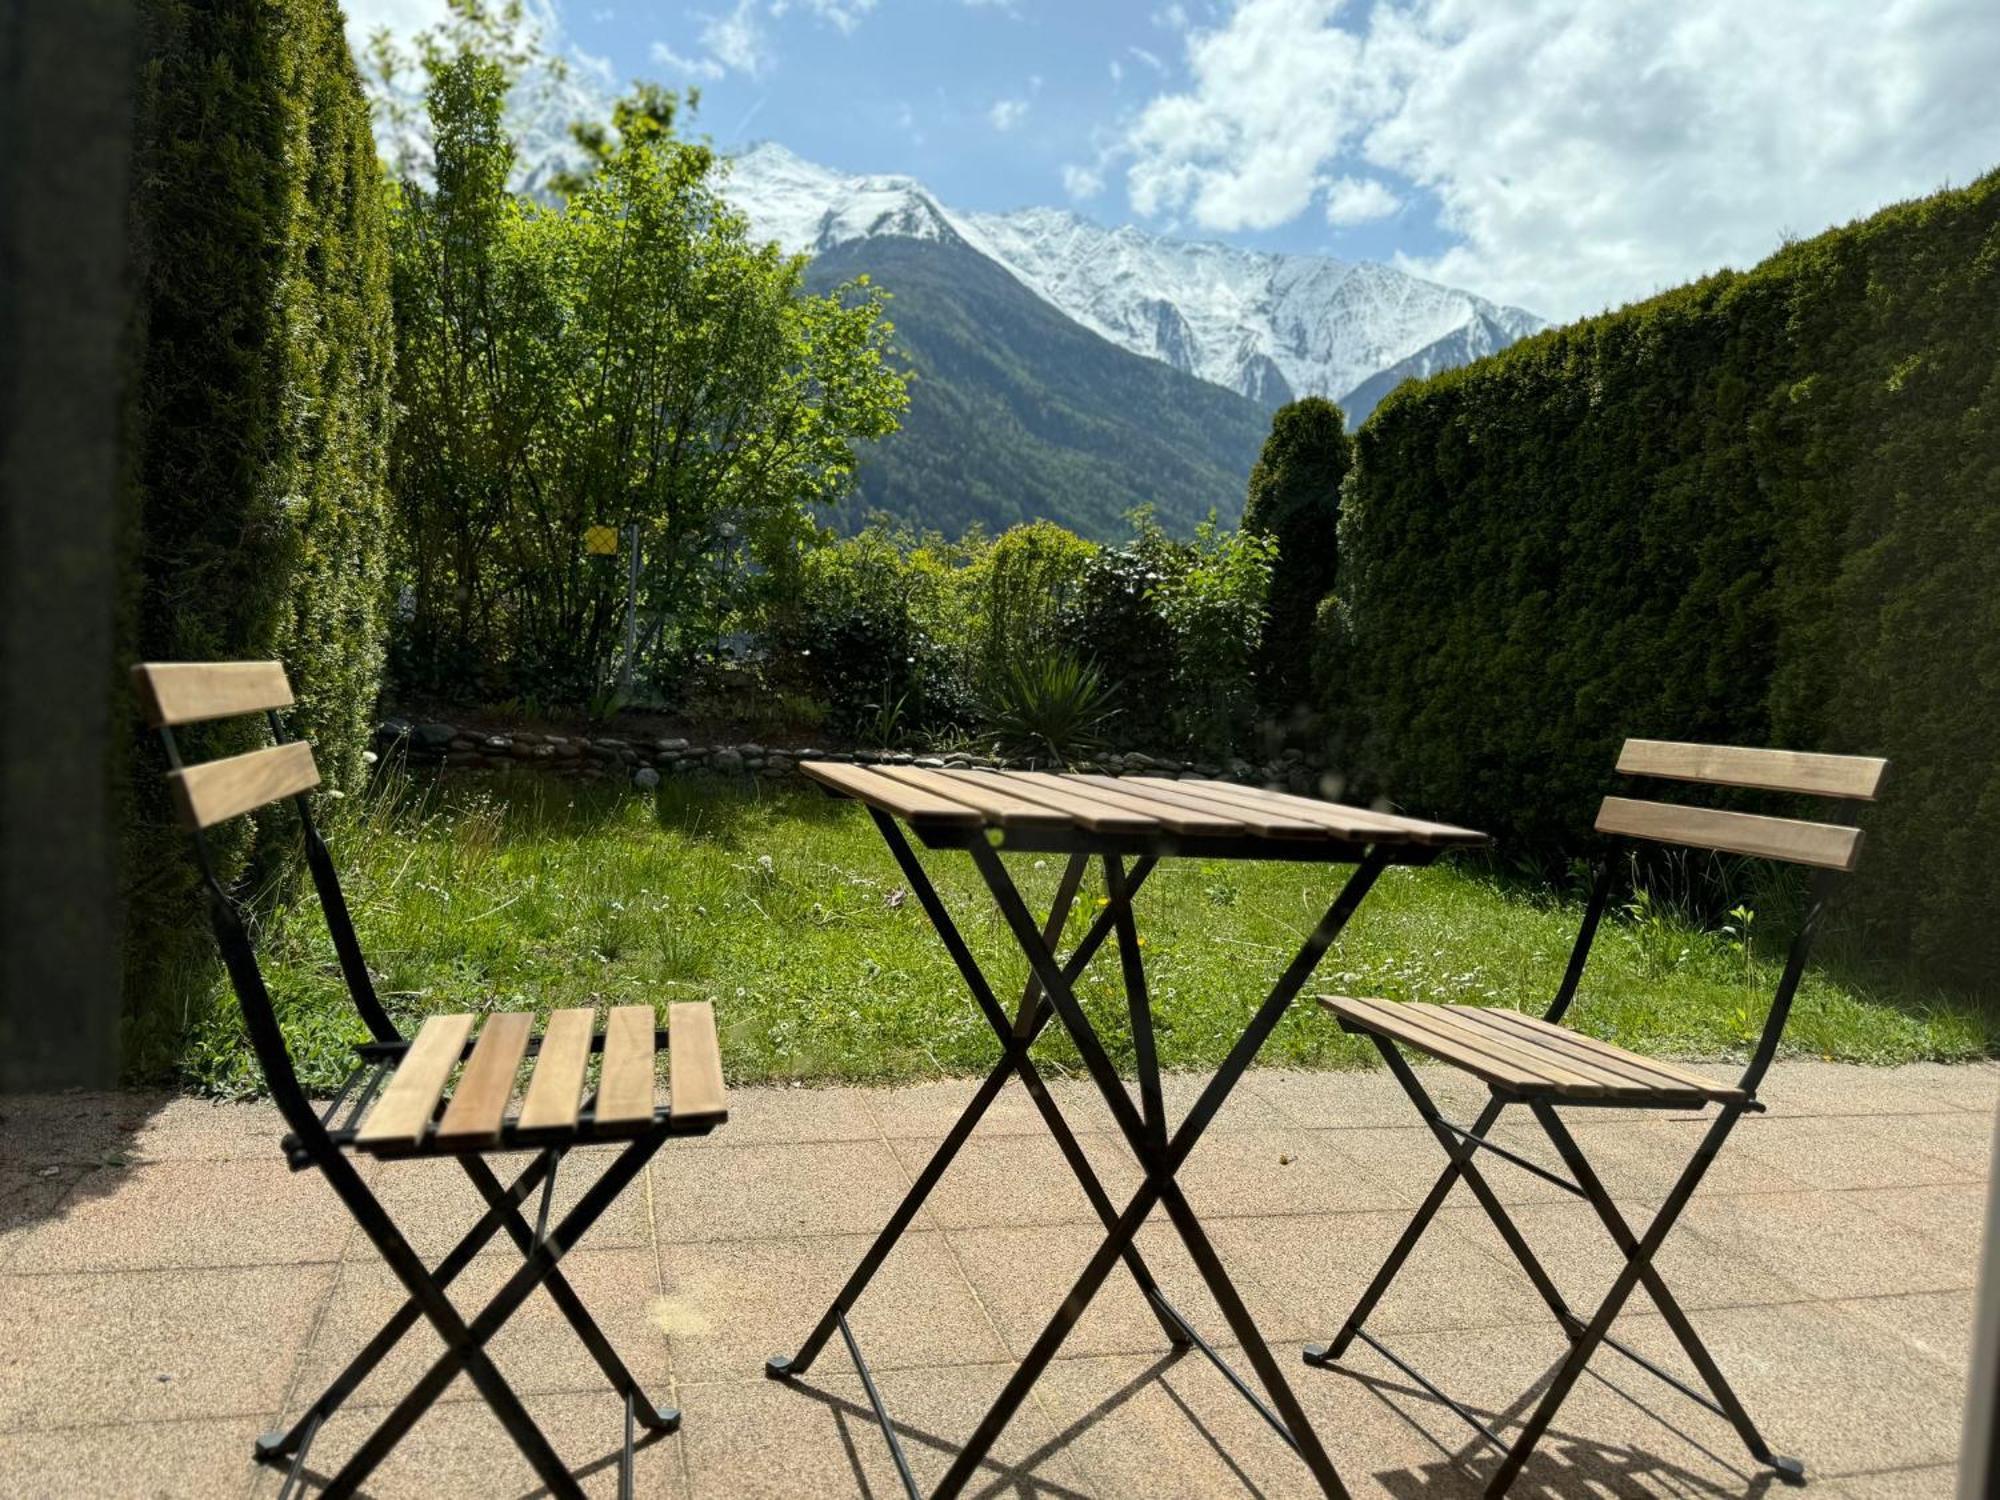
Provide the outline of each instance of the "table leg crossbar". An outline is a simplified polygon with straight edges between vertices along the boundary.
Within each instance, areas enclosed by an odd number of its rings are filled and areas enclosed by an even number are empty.
[[[458,1158],[489,1207],[434,1271],[424,1264],[348,1159],[336,1153],[321,1163],[328,1179],[409,1293],[404,1304],[288,1431],[268,1433],[256,1443],[260,1460],[287,1468],[278,1500],[291,1500],[307,1477],[307,1453],[328,1420],[421,1316],[430,1320],[447,1349],[321,1491],[333,1500],[352,1495],[461,1372],[471,1378],[552,1496],[581,1500],[582,1489],[486,1352],[488,1342],[538,1287],[546,1289],[624,1402],[624,1438],[620,1461],[620,1500],[632,1496],[636,1422],[657,1433],[671,1433],[679,1424],[679,1412],[652,1404],[561,1272],[558,1263],[644,1166],[670,1133],[665,1119],[617,1157],[552,1230],[546,1226],[554,1177],[564,1147],[540,1152],[509,1187],[503,1188],[482,1157]],[[468,1325],[444,1291],[503,1228],[521,1251],[525,1261]],[[538,1187],[544,1189],[536,1224],[531,1231],[520,1208]]]
[[[1790,1484],[1804,1482],[1800,1461],[1773,1453],[1652,1262],[1746,1106],[1725,1104],[1644,1233],[1635,1234],[1548,1099],[1511,1100],[1495,1093],[1469,1129],[1445,1120],[1401,1052],[1387,1037],[1369,1035],[1445,1152],[1449,1163],[1332,1342],[1306,1346],[1304,1360],[1317,1368],[1334,1365],[1358,1338],[1465,1422],[1502,1456],[1485,1492],[1499,1497],[1512,1485],[1598,1346],[1609,1347],[1704,1408],[1732,1423],[1752,1457]],[[1532,1413],[1511,1443],[1363,1326],[1451,1192],[1461,1179],[1473,1194],[1571,1342]],[[1586,1320],[1571,1309],[1473,1160],[1483,1149],[1589,1202],[1626,1261],[1594,1315]],[[1643,1285],[1708,1389],[1699,1389],[1610,1335],[1609,1329],[1634,1290]],[[1533,1113],[1571,1175],[1567,1178],[1485,1138],[1506,1107],[1518,1101]]]
[[[1174,1133],[1167,1129],[1148,995],[1131,903],[1155,864],[1143,857],[1128,870],[1117,856],[1103,856],[1107,901],[1065,964],[1055,951],[1090,857],[1071,856],[1046,924],[1038,927],[998,854],[982,841],[970,853],[1030,967],[1030,977],[1014,1016],[1006,1014],[905,837],[887,814],[871,812],[899,866],[1003,1046],[1002,1056],[813,1332],[795,1355],[773,1357],[766,1366],[773,1379],[801,1376],[836,1330],[848,1346],[909,1497],[923,1498],[846,1316],[1009,1077],[1019,1076],[1105,1228],[1106,1238],[933,1492],[934,1500],[948,1500],[961,1492],[1116,1264],[1124,1263],[1174,1347],[1202,1351],[1306,1464],[1327,1496],[1347,1493],[1174,1177],[1181,1165],[1385,865],[1372,851],[1361,863],[1262,1004],[1225,1062]],[[1028,1051],[1050,1020],[1061,1020],[1144,1171],[1143,1185],[1121,1212],[1112,1204],[1036,1070]],[[1165,1298],[1135,1245],[1136,1234],[1156,1206],[1164,1208],[1269,1399],[1236,1372]],[[1116,933],[1132,1026],[1140,1100],[1136,1106],[1075,997],[1073,985],[1106,939]]]

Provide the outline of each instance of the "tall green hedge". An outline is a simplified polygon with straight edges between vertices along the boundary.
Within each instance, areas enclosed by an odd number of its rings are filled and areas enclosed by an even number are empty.
[[[1493,829],[1517,851],[1563,852],[1587,826],[1620,739],[1640,735],[1885,754],[1896,764],[1843,912],[1871,953],[1910,961],[1939,984],[1991,990],[2000,973],[1992,910],[2000,879],[2000,173],[1788,247],[1747,273],[1718,275],[1619,312],[1546,333],[1485,361],[1394,392],[1357,434],[1357,467],[1339,522],[1341,644],[1323,686],[1345,727],[1341,753],[1386,794]]]
[[[301,699],[295,726],[314,742],[324,782],[338,788],[357,780],[378,685],[385,619],[386,457],[392,348],[383,198],[368,109],[335,0],[145,0],[145,52],[132,222],[140,278],[130,419],[132,591],[125,608],[127,659],[281,658]],[[182,839],[169,825],[150,738],[137,734],[128,787],[126,986],[135,1064],[143,1071],[170,1043],[186,1004],[212,975]],[[220,846],[232,869],[250,858],[252,835],[245,828]]]
[[[1242,529],[1272,539],[1278,546],[1272,569],[1267,620],[1256,666],[1265,711],[1283,720],[1311,697],[1310,656],[1298,646],[1312,632],[1317,605],[1334,583],[1338,553],[1331,543],[1339,512],[1341,485],[1352,463],[1352,443],[1341,408],[1323,396],[1308,396],[1282,406],[1273,416],[1271,429],[1249,478]]]

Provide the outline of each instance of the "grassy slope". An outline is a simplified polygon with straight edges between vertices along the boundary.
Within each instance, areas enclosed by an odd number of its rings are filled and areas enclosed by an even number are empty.
[[[955,536],[976,520],[995,532],[1025,521],[1050,518],[1096,540],[1123,540],[1128,511],[1152,503],[1169,531],[1184,535],[1213,508],[1232,525],[1241,510],[1249,471],[1268,428],[1268,411],[1232,392],[1119,348],[1048,306],[992,261],[963,245],[884,236],[836,248],[815,258],[808,275],[815,288],[831,287],[865,272],[891,293],[897,346],[916,373],[903,429],[864,456],[852,517],[872,507]]]
[[[372,968],[399,1018],[428,1010],[713,998],[733,1081],[785,1078],[872,1081],[984,1071],[994,1042],[864,814],[809,791],[670,782],[656,799],[531,779],[510,785],[459,783],[446,794],[355,803],[330,834]],[[1163,1061],[1170,1068],[1211,1068],[1330,897],[1341,872],[1296,866],[1167,861],[1139,898]],[[1400,998],[1504,1000],[1535,1009],[1555,987],[1578,919],[1574,904],[1513,896],[1477,872],[1448,865],[1388,874],[1318,975],[1317,987]],[[1573,1018],[1586,1030],[1639,1048],[1699,1057],[1740,1057],[1761,1018],[1779,954],[1758,951],[1750,970],[1725,940],[1665,923],[1608,922]],[[1805,983],[1787,1043],[1804,1054],[1873,1061],[1975,1055],[1995,1038],[1989,1019],[1943,1003],[1898,1003],[1815,971]],[[281,915],[266,935],[267,972],[314,1086],[341,1077],[355,1029],[315,904]],[[1003,997],[1018,990],[1024,965],[1006,957],[998,917],[963,856],[937,854],[925,862]],[[187,1064],[195,1082],[228,1093],[257,1087],[231,1001],[202,1021]],[[1338,1067],[1372,1057],[1314,1009],[1298,1006],[1276,1032],[1263,1061]],[[1125,1047],[1116,959],[1108,944],[1081,991],[1115,1055]],[[1016,856],[1017,877],[1044,907],[1060,862]],[[1051,1032],[1039,1050],[1059,1065],[1075,1065],[1068,1039]]]

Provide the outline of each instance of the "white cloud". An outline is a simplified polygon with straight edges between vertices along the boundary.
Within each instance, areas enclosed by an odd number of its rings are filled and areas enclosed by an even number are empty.
[[[1726,265],[1746,266],[1771,251],[1786,230],[1803,234],[1992,168],[2000,135],[2000,7],[1987,0],[1903,0],[1887,5],[1830,7],[1821,0],[1688,0],[1640,7],[1621,0],[1378,0],[1366,9],[1329,0],[1240,0],[1222,21],[1186,34],[1187,86],[1153,98],[1126,129],[1127,192],[1139,213],[1183,215],[1204,230],[1264,229],[1296,219],[1326,180],[1363,163],[1432,197],[1447,248],[1405,261],[1407,268],[1561,317],[1618,304]],[[1340,203],[1338,182],[1325,202],[1330,218]]]
[[[676,53],[667,43],[655,41],[650,48],[651,59],[659,65],[693,77],[713,80],[722,77],[727,69],[714,57],[689,58]]]
[[[832,25],[844,34],[852,32],[867,14],[875,9],[877,0],[772,0],[770,9],[773,17],[783,17],[794,5]]]
[[[1026,98],[1004,98],[995,102],[988,111],[989,122],[995,130],[1003,132],[1010,131],[1023,120],[1029,111],[1030,105]]]
[[[1143,63],[1157,73],[1165,73],[1167,64],[1155,53],[1142,47],[1133,45],[1126,48],[1129,54]]]
[[[1118,59],[1114,58],[1108,62],[1108,71],[1114,85],[1122,83],[1124,76],[1124,66]]]
[[[739,0],[734,9],[728,13],[704,15],[701,41],[710,58],[726,70],[757,76],[773,61],[770,39],[758,12],[757,0]]]
[[[1104,186],[1102,173],[1092,168],[1071,164],[1063,166],[1061,174],[1065,192],[1074,201],[1086,201],[1100,194]]]
[[[1402,205],[1402,198],[1378,179],[1342,176],[1326,184],[1325,217],[1330,226],[1343,227],[1374,222],[1394,214]]]

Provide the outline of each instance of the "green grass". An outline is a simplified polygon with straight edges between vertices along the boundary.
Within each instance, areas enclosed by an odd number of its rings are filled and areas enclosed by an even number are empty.
[[[731,1080],[881,1081],[984,1072],[996,1044],[864,812],[808,790],[669,780],[656,797],[530,778],[397,791],[335,806],[327,833],[379,991],[401,1024],[431,1011],[713,999]],[[1395,998],[1507,1003],[1538,1011],[1557,984],[1580,916],[1576,900],[1524,892],[1472,865],[1448,861],[1427,870],[1390,870],[1321,968],[1314,988]],[[1166,860],[1138,899],[1163,1065],[1212,1068],[1327,903],[1344,869]],[[1750,944],[1637,907],[1606,923],[1571,1019],[1586,1031],[1646,1051],[1697,1058],[1740,1058],[1754,1038],[1782,956],[1782,922]],[[1793,1053],[1872,1062],[1978,1056],[1997,1039],[1992,1016],[1959,1002],[1901,994],[1814,969],[1804,983],[1786,1039]],[[361,1038],[316,904],[309,897],[272,917],[261,936],[267,978],[308,1084],[324,1088],[345,1075],[348,1043]],[[1003,999],[1018,993],[1025,969],[964,855],[925,854],[931,875]],[[219,989],[193,1017],[182,1069],[198,1087],[233,1095],[260,1087],[232,1000]],[[1374,1056],[1313,1007],[1294,1007],[1262,1054],[1266,1064],[1365,1066]],[[1115,944],[1106,944],[1079,992],[1120,1061],[1126,1041]],[[1008,856],[1030,900],[1045,910],[1061,867],[1058,857]],[[1078,1066],[1067,1037],[1052,1029],[1037,1050],[1057,1072]],[[1102,888],[1088,883],[1066,938],[1080,937]]]

